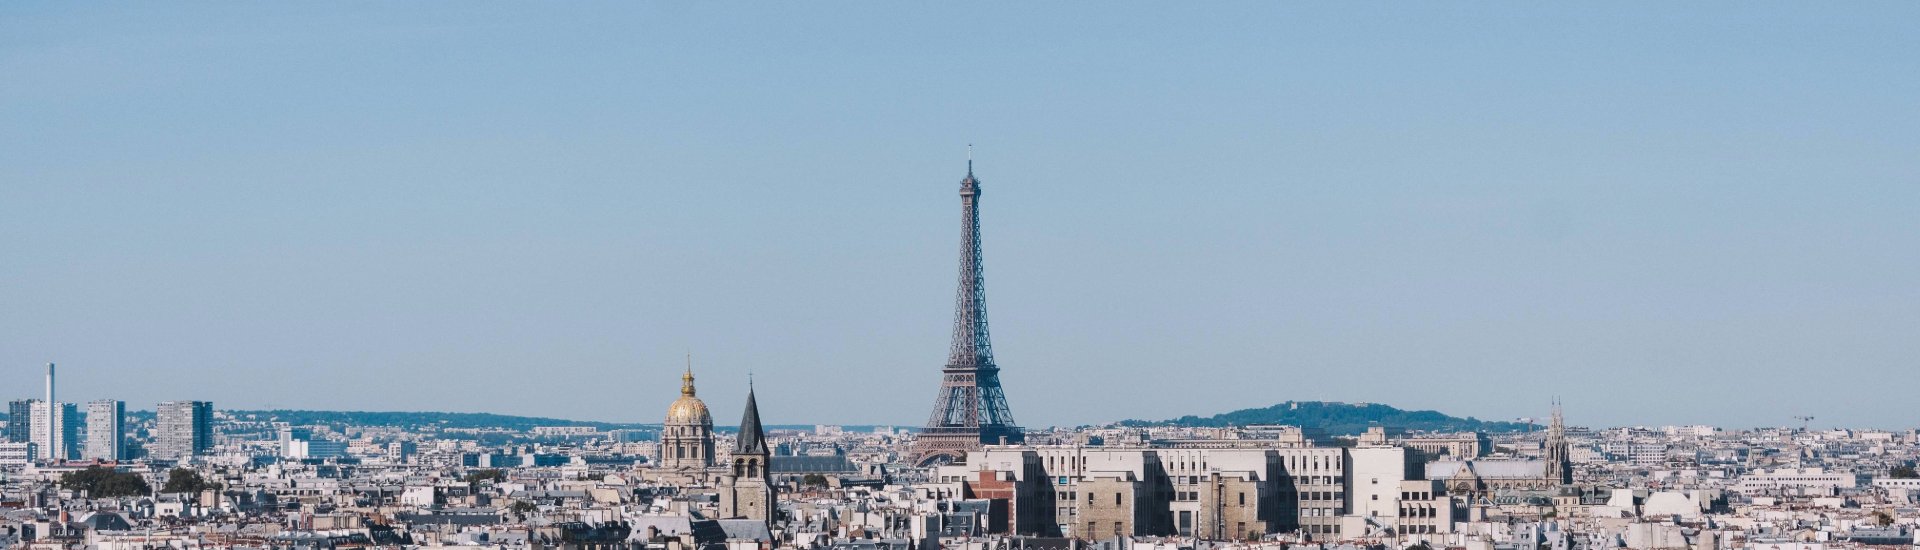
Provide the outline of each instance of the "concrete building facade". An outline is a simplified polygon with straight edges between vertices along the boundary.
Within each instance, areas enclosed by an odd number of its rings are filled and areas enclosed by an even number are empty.
[[[153,443],[149,453],[157,459],[182,460],[205,453],[212,448],[212,404],[205,401],[173,401],[160,403],[157,408],[157,420]]]
[[[107,399],[90,402],[87,409],[87,439],[83,458],[111,461],[117,461],[125,458],[125,436],[124,431],[125,405],[123,401]]]

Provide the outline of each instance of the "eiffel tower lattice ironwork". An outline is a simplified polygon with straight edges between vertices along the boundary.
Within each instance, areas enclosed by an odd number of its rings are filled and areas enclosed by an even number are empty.
[[[928,422],[915,442],[915,461],[922,464],[962,459],[968,451],[979,449],[983,443],[1021,443],[1024,434],[1011,415],[999,378],[991,347],[986,310],[978,204],[981,190],[969,159],[967,176],[961,181],[960,192],[963,208],[963,226],[955,318],[948,362],[943,370],[943,381]]]

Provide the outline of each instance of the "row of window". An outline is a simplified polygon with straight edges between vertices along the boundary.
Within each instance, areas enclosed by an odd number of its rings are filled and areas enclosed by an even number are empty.
[[[1303,525],[1302,530],[1315,534],[1328,534],[1337,535],[1339,531],[1337,525]]]

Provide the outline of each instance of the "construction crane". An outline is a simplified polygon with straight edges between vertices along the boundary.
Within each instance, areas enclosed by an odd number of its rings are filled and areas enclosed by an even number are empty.
[[[1809,424],[1815,417],[1811,416],[1795,416],[1791,417],[1798,420],[1802,422],[1802,432],[1806,432]]]

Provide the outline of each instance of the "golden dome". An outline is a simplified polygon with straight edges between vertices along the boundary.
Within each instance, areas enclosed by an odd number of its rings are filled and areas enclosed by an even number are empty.
[[[695,424],[705,426],[711,426],[712,422],[708,408],[703,401],[696,397],[694,385],[694,378],[689,369],[683,376],[682,396],[671,404],[664,424],[671,425],[678,425]]]

